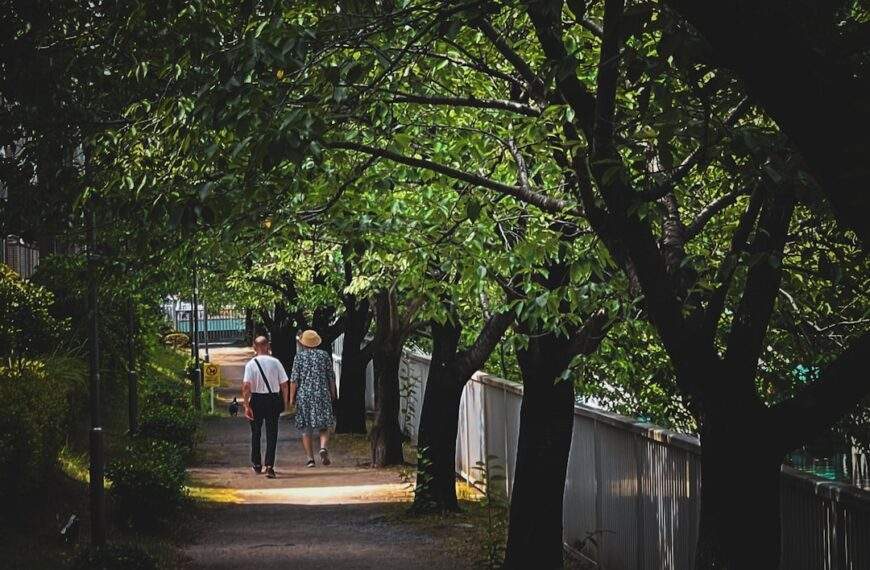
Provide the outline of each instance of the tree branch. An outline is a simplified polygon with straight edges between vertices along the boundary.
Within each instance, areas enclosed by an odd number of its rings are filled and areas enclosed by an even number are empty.
[[[505,184],[481,176],[456,169],[427,159],[411,157],[388,150],[348,141],[323,142],[324,148],[356,151],[383,158],[405,165],[430,170],[449,177],[469,183],[475,186],[489,189],[515,198],[521,201],[535,206],[546,212],[557,213],[569,209],[572,205],[562,200],[549,197],[539,192]]]
[[[492,44],[501,55],[512,65],[526,82],[529,93],[535,100],[542,101],[545,99],[545,89],[543,81],[534,71],[531,67],[507,42],[500,33],[491,24],[487,19],[481,19],[476,22],[476,25]]]
[[[462,378],[470,377],[476,371],[482,367],[516,317],[515,311],[511,308],[495,314],[489,317],[472,345],[457,355],[457,367]]]
[[[701,232],[707,223],[717,214],[736,202],[739,197],[750,194],[749,190],[741,187],[721,196],[713,201],[701,210],[686,229],[686,239],[690,240]]]
[[[789,189],[770,193],[764,203],[751,249],[755,257],[747,276],[743,294],[732,324],[726,348],[725,362],[734,378],[744,379],[751,384],[745,387],[755,393],[754,378],[782,275],[781,262],[789,225],[794,208],[794,192]]]
[[[562,40],[561,13],[553,8],[554,4],[540,1],[528,3],[527,10],[545,55],[556,71],[556,85],[564,102],[572,108],[588,141],[592,140],[595,111],[595,98],[576,75],[576,61],[567,51]]]
[[[531,117],[539,117],[541,112],[528,105],[514,101],[497,99],[478,99],[474,97],[457,97],[427,96],[404,93],[398,93],[390,100],[395,103],[407,103],[450,106],[455,107],[465,107],[481,109],[491,109],[502,110],[520,114]]]
[[[854,342],[851,346],[826,368],[819,379],[802,390],[795,396],[771,408],[770,413],[771,419],[770,424],[776,431],[776,438],[781,445],[784,452],[790,451],[805,443],[812,436],[831,426],[857,405],[860,400],[870,392],[870,384],[867,380],[865,360],[870,348],[870,333],[865,333]]]

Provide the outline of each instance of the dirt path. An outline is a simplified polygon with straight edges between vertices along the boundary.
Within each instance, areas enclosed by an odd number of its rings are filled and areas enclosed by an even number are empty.
[[[331,446],[333,464],[328,467],[304,468],[304,457],[296,430],[283,417],[280,424],[275,481],[256,475],[248,467],[250,431],[244,418],[221,417],[208,419],[205,424],[206,439],[202,446],[202,459],[190,471],[195,494],[210,500],[202,509],[197,539],[182,551],[195,568],[324,568],[384,569],[399,568],[458,569],[471,567],[467,561],[453,559],[441,540],[421,530],[394,520],[411,496],[395,470],[372,470],[364,465],[366,445],[360,438],[338,437]],[[212,362],[221,364],[225,386],[218,390],[219,398],[215,406],[226,410],[226,403],[238,393],[243,366],[251,354],[248,350],[225,348],[211,351]]]

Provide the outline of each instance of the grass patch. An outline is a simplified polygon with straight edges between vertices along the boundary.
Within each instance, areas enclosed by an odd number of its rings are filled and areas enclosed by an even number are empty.
[[[58,462],[61,472],[73,480],[83,483],[89,483],[89,461],[88,454],[83,451],[76,451],[65,445],[60,451],[58,458]]]
[[[191,499],[205,502],[216,503],[240,503],[241,499],[236,489],[210,487],[188,486],[187,490]]]
[[[187,351],[183,352],[166,347],[159,346],[154,349],[147,366],[157,379],[169,381],[179,381],[184,375],[188,360]]]

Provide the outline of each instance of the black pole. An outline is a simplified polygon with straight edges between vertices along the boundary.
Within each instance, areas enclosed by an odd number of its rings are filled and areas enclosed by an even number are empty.
[[[138,430],[138,379],[136,373],[135,356],[135,339],[136,329],[135,306],[132,296],[128,300],[127,312],[129,336],[128,337],[127,356],[128,404],[128,412],[129,430],[130,434],[135,434]]]
[[[196,260],[194,260],[193,271],[194,282],[193,283],[193,339],[194,361],[193,379],[194,389],[194,407],[197,411],[201,411],[201,373],[199,353],[199,332],[198,325],[199,321],[198,314],[198,276]]]
[[[106,543],[104,476],[105,459],[104,454],[104,440],[101,422],[100,390],[97,279],[96,272],[96,252],[95,217],[93,205],[86,214],[88,277],[89,347],[89,390],[91,427],[89,435],[90,452],[90,478],[89,489],[90,493],[91,543],[95,546],[100,546]]]
[[[209,324],[208,307],[203,300],[204,320],[203,319],[204,327],[204,339],[205,349],[204,360],[206,363],[210,362],[209,347]]]

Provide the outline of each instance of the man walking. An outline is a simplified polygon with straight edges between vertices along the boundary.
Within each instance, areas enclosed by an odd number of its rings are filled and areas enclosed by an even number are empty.
[[[277,441],[279,415],[284,410],[288,396],[288,379],[285,369],[279,360],[270,355],[271,351],[270,343],[266,337],[260,336],[254,340],[253,347],[256,354],[246,365],[243,379],[242,392],[245,408],[245,416],[250,422],[252,434],[251,455],[252,470],[256,473],[262,473],[265,466],[266,477],[274,479],[276,475],[274,470]],[[266,430],[266,447],[265,462],[261,454],[261,435],[264,422]]]

